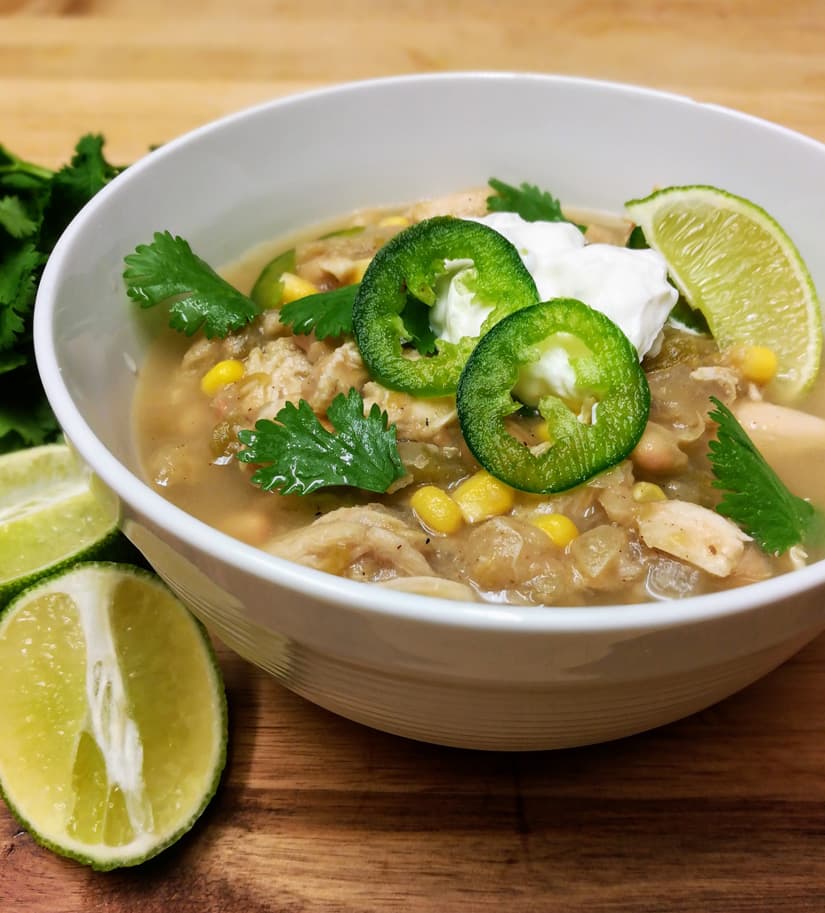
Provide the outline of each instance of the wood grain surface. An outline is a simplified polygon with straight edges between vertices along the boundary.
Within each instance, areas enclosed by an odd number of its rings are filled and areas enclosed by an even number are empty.
[[[535,754],[482,754],[422,745],[367,730],[303,702],[222,648],[232,721],[229,764],[217,798],[191,834],[159,858],[136,870],[99,875],[38,848],[0,805],[0,912],[134,913],[451,911],[664,911],[738,913],[746,911],[825,911],[825,639],[820,639],[760,683],[702,714],[642,736],[587,749]],[[485,68],[569,73],[643,83],[743,109],[825,140],[825,1],[768,0],[624,2],[617,0],[503,3],[481,0],[242,2],[172,0],[0,0],[0,142],[26,157],[54,165],[66,159],[77,136],[89,130],[105,132],[112,160],[130,162],[152,145],[238,107],[328,82],[392,73]]]

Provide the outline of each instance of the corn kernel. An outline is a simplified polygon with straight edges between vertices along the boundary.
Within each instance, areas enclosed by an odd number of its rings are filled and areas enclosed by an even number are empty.
[[[551,437],[548,425],[546,421],[540,421],[535,426],[533,430],[536,437],[539,441],[545,443],[550,441]]]
[[[379,227],[406,227],[410,225],[410,221],[406,217],[399,215],[393,215],[384,217],[377,223]]]
[[[449,535],[458,531],[463,524],[463,517],[460,508],[452,498],[443,490],[433,485],[426,485],[416,490],[410,500],[410,505],[421,523],[429,530],[438,534]]]
[[[319,289],[312,283],[293,273],[285,272],[281,275],[282,293],[281,302],[285,304],[319,292]]]
[[[638,503],[644,503],[656,501],[666,500],[667,497],[662,488],[657,484],[643,481],[634,483],[632,490],[632,496],[634,501]]]
[[[483,469],[456,486],[458,487],[451,493],[453,498],[460,508],[465,520],[470,524],[509,512],[514,505],[514,492],[512,488],[492,476]]]
[[[371,258],[362,258],[354,261],[351,269],[347,274],[347,281],[353,284],[361,281],[371,261]]]
[[[245,370],[242,361],[229,359],[218,362],[202,377],[200,386],[202,391],[209,396],[214,396],[222,387],[240,380],[244,375]]]
[[[535,526],[545,532],[554,544],[560,548],[564,548],[579,535],[579,531],[575,523],[564,514],[556,513],[534,515],[530,522]]]
[[[778,368],[778,360],[774,351],[766,346],[755,345],[744,348],[736,353],[735,360],[746,380],[762,385],[769,383],[776,375]]]

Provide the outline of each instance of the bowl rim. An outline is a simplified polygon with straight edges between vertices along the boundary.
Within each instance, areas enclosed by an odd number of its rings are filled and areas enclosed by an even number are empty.
[[[515,605],[491,602],[465,602],[404,592],[335,576],[272,555],[217,530],[167,500],[113,456],[91,428],[69,394],[60,370],[52,328],[52,314],[59,298],[63,274],[79,234],[106,201],[162,159],[217,132],[235,128],[247,118],[301,104],[317,98],[417,84],[487,81],[528,82],[656,99],[670,104],[709,109],[812,146],[825,156],[825,144],[782,125],[722,105],[697,101],[686,95],[623,82],[577,76],[526,72],[470,70],[388,76],[340,83],[295,93],[251,105],[190,130],[147,154],[115,178],[78,213],[53,248],[40,282],[34,311],[34,343],[37,366],[48,399],[67,437],[86,463],[126,503],[133,504],[158,527],[204,554],[217,554],[229,565],[264,582],[282,586],[298,594],[354,612],[450,628],[517,632],[525,634],[661,629],[699,623],[751,611],[792,597],[825,583],[825,560],[778,576],[727,590],[675,600],[655,600],[643,603],[578,606]]]

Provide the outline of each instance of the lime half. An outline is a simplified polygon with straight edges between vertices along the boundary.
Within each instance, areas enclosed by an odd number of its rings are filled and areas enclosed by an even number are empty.
[[[720,348],[760,345],[772,349],[778,358],[778,371],[769,388],[774,398],[788,402],[807,390],[819,372],[823,333],[821,311],[813,281],[796,247],[781,226],[763,209],[746,199],[707,185],[669,187],[625,204],[630,217],[640,225],[650,246],[659,251],[666,260],[671,277],[691,306],[702,312]]]
[[[43,845],[101,870],[135,864],[155,855],[188,830],[213,796],[225,761],[227,717],[223,685],[211,646],[202,627],[155,576],[127,564],[85,563],[41,582],[18,596],[0,617],[0,790],[19,821]]]
[[[121,538],[117,530],[119,506],[116,497],[103,487],[65,444],[54,444],[14,452],[0,457],[0,606],[17,592],[46,574],[85,558],[115,557],[112,550]]]

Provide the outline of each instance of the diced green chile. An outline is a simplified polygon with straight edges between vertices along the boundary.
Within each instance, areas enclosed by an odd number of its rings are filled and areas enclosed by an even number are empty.
[[[294,272],[296,264],[296,249],[290,249],[275,257],[263,268],[250,293],[251,299],[263,310],[280,307],[283,291],[281,279],[285,272]]]
[[[357,225],[334,230],[320,236],[320,240],[324,240],[332,238],[345,237],[352,237],[363,233],[365,226]]]
[[[252,288],[250,296],[255,303],[262,309],[270,309],[279,307],[282,301],[282,277],[285,272],[294,272],[296,265],[296,250],[292,248],[279,254],[265,265]],[[364,231],[364,226],[353,226],[335,230],[321,236],[321,240],[332,238],[354,236]]]
[[[420,222],[399,233],[377,252],[364,275],[353,308],[353,331],[363,359],[372,376],[387,387],[420,396],[437,396],[454,392],[463,366],[480,337],[463,337],[457,344],[437,338],[433,355],[412,358],[405,346],[412,338],[402,316],[410,295],[429,308],[436,303],[436,282],[448,273],[443,263],[448,260],[472,260],[475,270],[474,291],[479,301],[492,309],[482,324],[481,336],[508,314],[536,303],[538,295],[534,282],[514,246],[501,235],[483,224],[442,216]]]
[[[636,444],[645,428],[650,408],[650,392],[636,352],[624,333],[606,316],[575,299],[555,299],[522,310],[505,318],[482,338],[465,365],[457,390],[457,411],[463,435],[474,456],[489,473],[515,488],[536,493],[552,493],[570,489],[624,459]],[[557,395],[545,395],[539,399],[538,410],[547,423],[551,442],[531,448],[508,432],[505,421],[523,406],[512,395],[524,367],[537,361],[545,351],[549,340],[560,333],[560,342],[573,336],[574,345],[565,345],[580,391],[592,396],[596,403],[591,424],[583,422]]]

